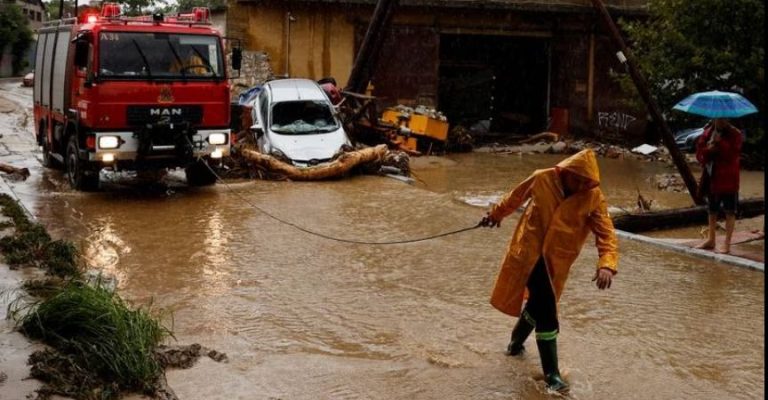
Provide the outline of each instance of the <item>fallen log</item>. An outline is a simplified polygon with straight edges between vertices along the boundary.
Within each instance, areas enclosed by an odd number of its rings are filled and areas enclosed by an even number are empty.
[[[24,180],[30,176],[30,171],[26,168],[18,168],[8,164],[0,162],[0,171],[10,175],[16,179],[20,180]]]
[[[526,144],[531,143],[542,141],[547,142],[558,142],[560,139],[560,135],[556,133],[552,132],[541,132],[543,133],[536,134],[525,139],[519,141],[518,143],[522,144]]]
[[[612,218],[615,227],[621,230],[634,233],[648,231],[677,228],[687,226],[707,224],[708,220],[708,212],[706,206],[697,206],[693,207],[648,212],[639,214],[631,213],[619,215]],[[737,218],[749,218],[765,214],[765,200],[763,197],[740,200],[738,210]]]
[[[385,157],[388,151],[386,145],[377,145],[379,146],[365,148],[360,150],[344,153],[335,160],[329,163],[317,166],[313,166],[304,168],[299,168],[279,160],[269,155],[266,155],[252,149],[245,148],[241,150],[242,156],[253,165],[267,170],[269,172],[281,175],[290,180],[303,181],[308,181],[338,178],[343,176],[356,167],[364,164],[381,162]]]

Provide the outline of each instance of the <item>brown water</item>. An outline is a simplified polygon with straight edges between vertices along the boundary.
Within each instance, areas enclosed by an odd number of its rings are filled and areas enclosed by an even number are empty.
[[[181,399],[541,399],[552,397],[543,390],[535,342],[531,339],[524,359],[510,358],[503,354],[514,321],[490,307],[487,299],[516,217],[505,221],[500,230],[478,230],[419,244],[388,246],[348,245],[311,236],[278,223],[243,203],[241,195],[278,216],[329,235],[368,240],[413,238],[475,224],[485,209],[467,204],[485,204],[538,168],[552,166],[560,157],[469,154],[431,163],[429,158],[414,163],[421,182],[412,186],[387,178],[363,177],[328,183],[252,182],[194,190],[176,184],[161,189],[115,185],[108,192],[85,194],[65,190],[61,174],[36,168],[30,181],[12,187],[56,237],[79,238],[93,268],[117,276],[121,293],[132,301],[172,310],[175,335],[181,343],[197,342],[227,353],[231,362],[222,365],[204,358],[194,369],[169,372],[169,382]],[[756,399],[764,396],[764,274],[680,255],[622,240],[619,272],[610,291],[599,292],[590,281],[598,255],[589,241],[572,271],[561,305],[560,361],[576,399]],[[644,178],[668,170],[658,164],[610,160],[601,162],[605,192],[611,205],[632,208],[636,195],[635,184],[665,206],[688,205],[686,195],[653,191]]]

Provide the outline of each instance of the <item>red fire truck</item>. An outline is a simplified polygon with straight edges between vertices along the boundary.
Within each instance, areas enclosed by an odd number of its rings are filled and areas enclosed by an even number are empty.
[[[71,186],[79,191],[98,188],[100,169],[155,170],[183,167],[190,185],[206,185],[215,183],[215,176],[205,163],[212,163],[229,154],[231,142],[230,119],[230,89],[223,52],[225,39],[210,26],[208,8],[195,8],[192,13],[167,16],[160,14],[136,17],[124,17],[117,3],[105,3],[100,13],[84,13],[77,18],[49,22],[39,30],[34,79],[34,114],[38,144],[42,147],[45,167],[66,169]],[[232,70],[239,70],[242,56],[239,46],[232,46]]]

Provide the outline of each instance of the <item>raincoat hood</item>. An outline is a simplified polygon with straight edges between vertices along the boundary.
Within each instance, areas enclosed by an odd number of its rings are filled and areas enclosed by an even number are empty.
[[[569,157],[557,164],[557,168],[561,170],[567,170],[578,175],[589,179],[599,184],[600,181],[599,170],[595,154],[593,150],[589,149],[585,149]]]

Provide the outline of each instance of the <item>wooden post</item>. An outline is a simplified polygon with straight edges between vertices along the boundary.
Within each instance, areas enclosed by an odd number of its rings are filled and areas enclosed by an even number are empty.
[[[648,85],[638,67],[629,49],[626,45],[618,29],[604,4],[601,0],[591,0],[594,6],[599,13],[614,43],[619,49],[625,60],[621,60],[627,64],[629,72],[634,83],[644,101],[651,116],[661,130],[661,134],[664,144],[668,148],[670,155],[682,178],[695,204],[699,205],[704,204],[703,199],[698,197],[697,183],[691,172],[689,167],[684,157],[677,146],[671,131],[650,92]]]
[[[367,87],[376,64],[378,58],[378,54],[381,48],[395,8],[397,4],[397,0],[378,0],[367,30],[357,55],[345,90],[357,93],[363,93]]]

